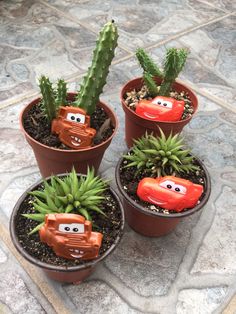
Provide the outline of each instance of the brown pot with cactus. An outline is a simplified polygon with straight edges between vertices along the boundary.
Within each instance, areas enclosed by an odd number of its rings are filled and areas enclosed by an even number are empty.
[[[131,80],[124,85],[121,91],[120,97],[123,109],[125,113],[125,137],[128,148],[132,147],[134,140],[139,138],[147,132],[156,135],[160,135],[159,128],[162,129],[165,135],[180,133],[185,125],[190,122],[193,115],[197,110],[198,106],[198,100],[195,94],[190,88],[176,80],[184,66],[189,52],[184,49],[180,49],[172,48],[168,49],[165,57],[163,71],[158,67],[150,56],[140,47],[135,54],[143,70],[143,77],[139,77]]]
[[[51,278],[58,281],[73,283],[78,284],[92,273],[96,265],[107,257],[117,246],[122,236],[124,225],[124,214],[122,206],[115,192],[108,186],[107,181],[95,176],[94,170],[88,170],[87,175],[77,175],[74,168],[71,173],[57,176],[52,176],[31,186],[20,198],[16,204],[13,210],[10,221],[10,232],[13,243],[20,254],[30,262],[43,270]]]
[[[42,176],[45,177],[55,174],[64,173],[71,170],[73,165],[78,173],[85,173],[88,166],[93,167],[97,171],[101,162],[104,152],[110,144],[117,129],[117,119],[114,111],[105,104],[99,100],[109,72],[109,67],[114,56],[114,52],[117,45],[118,34],[116,26],[113,21],[104,25],[99,35],[93,55],[92,63],[82,81],[78,93],[68,93],[65,80],[59,79],[55,87],[47,77],[42,76],[39,81],[39,85],[41,92],[41,98],[37,98],[24,108],[20,116],[20,125],[27,141],[33,149]]]
[[[129,152],[122,157],[118,163],[116,169],[116,181],[120,192],[123,198],[123,203],[126,220],[131,228],[143,235],[153,237],[157,237],[165,235],[171,232],[184,217],[191,215],[203,208],[207,201],[210,195],[211,187],[209,174],[206,168],[200,160],[192,155],[190,150],[183,147],[183,141],[178,134],[166,137],[160,129],[160,136],[156,137],[147,134],[135,141],[134,145]]]

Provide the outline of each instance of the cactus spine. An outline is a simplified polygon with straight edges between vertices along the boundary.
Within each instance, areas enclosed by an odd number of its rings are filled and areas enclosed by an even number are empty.
[[[54,93],[53,89],[52,84],[49,79],[45,76],[41,76],[41,77],[39,80],[39,86],[41,91],[42,97],[42,103],[43,109],[47,117],[49,122],[50,122],[56,117],[56,113],[55,100]]]
[[[105,24],[103,28],[100,32],[99,37],[96,43],[96,47],[93,53],[93,58],[91,66],[90,66],[86,75],[83,79],[79,92],[74,105],[86,110],[88,114],[92,114],[95,110],[97,102],[98,104],[100,94],[102,93],[103,88],[106,83],[106,79],[109,72],[109,67],[111,63],[114,56],[114,51],[117,45],[118,33],[117,28],[113,21]]]

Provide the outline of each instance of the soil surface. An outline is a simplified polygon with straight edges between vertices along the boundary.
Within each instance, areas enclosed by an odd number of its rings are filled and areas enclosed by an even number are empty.
[[[136,193],[137,191],[138,183],[145,177],[151,177],[150,172],[148,173],[144,171],[137,174],[137,168],[135,167],[125,168],[128,162],[124,159],[121,164],[120,171],[120,179],[123,189],[128,196],[137,203],[146,209],[154,212],[158,212],[163,213],[169,215],[176,214],[176,211],[167,210],[162,208],[157,205],[151,204],[147,202],[140,200]],[[204,191],[202,195],[199,200],[200,203],[205,194],[206,188],[206,177],[205,172],[201,166],[195,158],[193,164],[200,168],[196,172],[192,172],[181,174],[175,176],[192,181],[193,183],[203,185]],[[182,212],[189,210],[190,209],[186,208]]]
[[[24,217],[21,214],[30,213],[35,213],[32,204],[33,197],[29,194],[22,203],[15,219],[16,228],[15,232],[23,249],[32,256],[41,261],[49,264],[68,267],[70,266],[74,266],[86,263],[86,261],[76,260],[69,260],[56,256],[52,249],[46,244],[40,242],[39,233],[37,232],[29,236],[30,231],[40,223]],[[96,228],[93,227],[93,231],[101,232],[103,235],[102,245],[99,252],[99,256],[104,254],[121,234],[121,221],[122,217],[119,208],[119,204],[108,189],[104,194],[105,198],[100,206],[107,217],[95,212],[90,213]],[[34,190],[40,190],[40,187]]]
[[[125,102],[128,107],[132,110],[135,111],[137,103],[142,99],[150,100],[154,97],[151,97],[146,86],[144,85],[141,89],[137,90],[134,89],[133,91],[129,92],[127,92],[124,98],[125,98]],[[183,120],[187,118],[192,116],[194,112],[194,108],[192,104],[191,100],[188,94],[184,91],[180,93],[179,93],[175,91],[171,91],[169,96],[178,100],[183,100],[185,103],[183,115],[182,114],[181,120]]]
[[[27,113],[24,117],[23,121],[23,125],[26,132],[33,138],[39,142],[45,145],[56,148],[67,150],[73,149],[60,142],[58,135],[51,134],[51,125],[48,121],[42,110],[40,103],[33,106]],[[114,131],[114,127],[110,121],[108,127],[103,128],[103,132],[99,132],[105,121],[109,118],[107,114],[103,108],[97,106],[95,112],[91,115],[91,119],[90,126],[96,130],[99,136],[95,136],[93,142],[93,146],[102,143],[110,137]]]

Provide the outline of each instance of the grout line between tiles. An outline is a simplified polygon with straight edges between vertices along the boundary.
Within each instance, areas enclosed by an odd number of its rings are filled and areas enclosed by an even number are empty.
[[[213,19],[205,23],[197,25],[184,31],[178,33],[161,41],[156,44],[151,45],[149,46],[145,46],[145,49],[149,50],[163,45],[171,41],[190,33],[194,31],[202,28],[209,25],[222,20],[226,18],[235,14],[235,12],[231,12],[233,13],[228,13],[224,15]]]
[[[0,222],[0,237],[10,251],[15,257],[19,263],[30,277],[31,279],[51,305],[58,314],[72,314],[70,310],[65,307],[64,303],[63,303],[55,292],[55,290],[48,285],[43,279],[41,272],[35,267],[30,264],[17,252],[12,243],[10,237],[9,233],[7,229],[3,224],[1,220]]]

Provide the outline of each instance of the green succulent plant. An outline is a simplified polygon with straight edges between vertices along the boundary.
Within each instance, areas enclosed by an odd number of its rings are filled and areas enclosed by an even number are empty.
[[[134,141],[135,143],[130,153],[123,156],[129,163],[124,167],[137,167],[137,173],[145,171],[150,173],[152,176],[157,177],[161,176],[172,175],[176,173],[180,173],[194,171],[198,170],[198,167],[193,164],[194,157],[190,155],[191,150],[187,149],[184,149],[183,140],[177,133],[173,137],[171,133],[167,138],[160,128],[160,137],[155,137],[146,133],[143,137],[139,139]]]
[[[189,51],[183,48],[179,49],[175,48],[171,48],[167,49],[165,58],[163,71],[156,65],[154,60],[146,53],[144,49],[140,48],[136,50],[136,56],[144,72],[143,78],[146,85],[152,97],[159,95],[164,96],[169,96],[172,85],[185,65],[186,61]],[[154,77],[158,77],[162,78],[162,82],[160,87],[156,86],[156,81],[155,83]]]
[[[42,75],[39,80],[39,85],[42,97],[42,108],[49,122],[50,122],[56,117],[58,108],[62,105],[66,105],[66,99],[67,91],[66,82],[60,78],[57,82],[57,86],[58,87],[54,88],[52,83],[49,78],[43,75]]]
[[[30,214],[23,214],[24,217],[40,222],[30,233],[31,234],[39,230],[44,225],[45,215],[52,213],[69,213],[71,212],[81,214],[88,220],[92,221],[91,214],[94,211],[104,215],[106,214],[99,208],[99,206],[104,198],[103,194],[107,187],[107,182],[94,175],[94,169],[88,169],[86,177],[81,176],[78,178],[74,168],[67,176],[60,178],[56,176],[52,176],[49,182],[44,181],[44,186],[42,190],[36,190],[28,194],[34,195],[33,206],[36,213]]]

